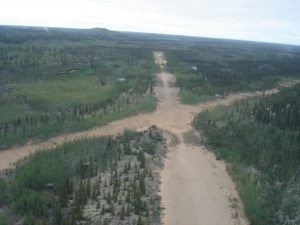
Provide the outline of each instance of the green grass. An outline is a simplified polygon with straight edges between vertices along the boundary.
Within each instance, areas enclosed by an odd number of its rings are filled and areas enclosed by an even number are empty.
[[[0,225],[9,225],[9,223],[7,217],[5,216],[0,215]]]
[[[22,107],[21,105],[12,103],[13,104],[9,104],[5,103],[7,104],[0,104],[0,121],[8,121],[15,120],[15,119],[24,115],[25,111]]]
[[[180,92],[180,99],[181,103],[186,104],[195,105],[212,100],[217,99],[218,97],[214,95],[200,95],[192,91],[184,89],[183,88]]]
[[[47,80],[20,84],[16,91],[11,94],[14,96],[26,96],[26,100],[30,108],[35,111],[42,112],[53,112],[59,109],[67,108],[75,105],[82,104],[87,104],[95,102],[100,102],[101,100],[111,96],[115,89],[114,85],[101,86],[97,76],[84,74],[80,72],[70,74],[70,77],[64,77],[60,79],[54,80]]]
[[[33,59],[40,62],[21,67],[13,73],[13,77],[7,79],[3,82],[4,86],[0,97],[0,149],[8,148],[14,144],[23,144],[29,140],[42,139],[61,134],[88,129],[106,124],[113,120],[133,115],[140,111],[152,111],[156,106],[156,100],[152,97],[145,97],[147,91],[154,82],[155,69],[151,50],[121,48],[117,47],[113,48],[94,46],[86,46],[79,49],[59,45],[62,49],[58,47],[48,51],[54,51],[46,62],[37,57]],[[20,58],[26,58],[17,48],[15,52]],[[92,62],[86,59],[93,55],[99,59]],[[66,60],[69,61],[59,65],[55,60]],[[125,82],[119,82],[118,78],[124,78]],[[44,45],[35,48],[50,48]],[[69,55],[72,59],[68,58],[65,54]],[[74,65],[74,59],[78,60]]]
[[[60,70],[61,74],[57,75],[53,70],[47,79],[34,80],[18,82],[13,85],[14,89],[9,91],[6,98],[10,103],[0,104],[0,125],[8,122],[8,132],[5,133],[5,126],[2,125],[2,129],[0,134],[0,144],[1,148],[8,148],[14,144],[23,144],[30,139],[33,140],[43,139],[61,134],[88,129],[98,126],[104,125],[114,120],[133,115],[139,112],[147,112],[155,110],[156,106],[156,99],[152,96],[145,96],[145,92],[148,88],[154,74],[154,66],[147,60],[141,58],[138,62],[132,65],[121,61],[101,62],[96,69],[83,69],[76,71],[65,73],[67,70]],[[39,121],[46,112],[49,118],[48,122],[43,124]],[[121,83],[116,80],[119,78],[125,78],[126,82]],[[100,79],[105,81],[105,85],[100,85]],[[58,119],[63,119],[62,123]]]
[[[113,121],[138,114],[140,112],[151,112],[155,110],[157,105],[157,100],[151,94],[140,99],[137,104],[131,104],[128,108],[121,111],[117,111],[106,114],[101,117],[95,116],[87,116],[79,122],[75,120],[71,120],[59,125],[55,124],[49,124],[46,126],[41,126],[35,129],[28,133],[24,136],[22,133],[18,133],[11,135],[7,136],[5,140],[5,148],[9,147],[13,144],[24,144],[30,139],[34,141],[47,139],[52,136],[63,134],[90,129],[97,126],[103,126]]]
[[[149,95],[144,98],[140,100],[139,104],[135,105],[133,105],[127,109],[123,111],[119,112],[114,112],[104,115],[101,119],[97,120],[94,120],[95,125],[105,125],[115,120],[119,120],[120,119],[138,114],[140,112],[151,112],[155,110],[157,105],[157,102],[155,97]]]

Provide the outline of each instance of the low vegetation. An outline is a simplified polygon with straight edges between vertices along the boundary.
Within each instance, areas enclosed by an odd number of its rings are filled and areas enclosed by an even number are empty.
[[[300,167],[300,116],[299,112],[300,102],[300,83],[292,88],[283,89],[280,93],[246,100],[240,101],[230,106],[220,106],[212,110],[201,113],[197,116],[194,122],[195,128],[203,130],[208,139],[208,143],[211,148],[216,154],[218,159],[223,159],[229,163],[228,166],[229,171],[236,183],[245,207],[246,213],[252,224],[259,225],[266,225],[270,224],[279,225],[292,225],[300,223],[300,198],[299,191],[300,179],[299,175]]]
[[[164,51],[168,62],[167,69],[175,74],[182,103],[196,104],[228,95],[234,92],[263,90],[276,86],[282,81],[300,79],[300,47],[292,46],[177,36],[117,32],[101,29],[27,28],[0,26],[0,150],[32,140],[46,138],[64,133],[87,129],[144,111],[153,111],[156,107],[156,100],[153,96],[154,76],[156,68],[153,61],[153,50]],[[160,223],[160,199],[158,195],[159,178],[158,174],[166,148],[160,131],[155,127],[151,127],[146,132],[127,131],[116,137],[104,137],[80,140],[61,145],[54,149],[41,151],[19,162],[13,170],[0,171],[0,225],[72,225],[76,224],[89,225],[118,224],[139,225]],[[228,170],[236,183],[248,217],[253,225],[294,225],[300,223],[300,197],[299,193],[300,177],[300,108],[300,84],[270,96],[258,97],[240,101],[230,106],[219,106],[212,110],[199,113],[193,124],[207,135],[207,143],[216,154],[217,159],[224,159],[228,164]],[[183,137],[189,141],[193,140],[192,134],[188,133]],[[232,207],[236,207],[236,200],[231,200]]]
[[[169,70],[176,75],[177,81],[177,86],[181,88],[181,102],[188,104],[194,104],[223,96],[234,92],[264,90],[277,86],[279,81],[290,79],[299,79],[300,66],[298,62],[300,59],[300,48],[296,47],[257,43],[219,40],[211,40],[205,39],[201,41],[190,41],[188,48],[184,48],[170,49],[166,50]]]
[[[0,27],[0,77],[1,81],[0,88],[0,149],[8,148],[14,144],[21,144],[31,139],[45,138],[63,133],[86,129],[109,122],[114,119],[134,114],[140,111],[153,111],[156,107],[155,100],[152,94],[155,69],[153,62],[152,50],[122,43],[117,33],[99,29],[93,30],[51,29],[46,32],[39,28],[28,28],[24,29],[8,27]],[[131,40],[122,36],[122,40]]]
[[[154,126],[142,133],[127,131],[116,137],[104,137],[75,141],[47,151],[41,151],[18,163],[15,169],[4,173],[0,181],[1,194],[0,199],[2,206],[6,208],[0,214],[11,215],[0,217],[1,224],[12,224],[19,216],[19,221],[24,220],[25,225],[37,225],[52,224],[62,225],[85,224],[93,225],[100,224],[159,224],[160,218],[160,199],[158,195],[159,179],[158,173],[162,165],[161,160],[165,153],[165,145],[160,131]]]

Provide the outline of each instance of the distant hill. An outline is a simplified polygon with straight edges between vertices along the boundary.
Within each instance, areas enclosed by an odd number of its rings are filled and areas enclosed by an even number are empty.
[[[135,41],[137,40],[142,41],[173,41],[177,42],[180,41],[184,41],[188,43],[214,44],[218,45],[231,44],[236,44],[262,46],[287,46],[289,45],[260,42],[238,40],[222,39],[217,38],[197,37],[181,35],[175,35],[152,33],[145,33],[125,31],[114,31],[104,28],[93,28],[89,29],[69,28],[47,27],[23,26],[0,25],[0,43],[21,43],[25,41],[33,41],[40,40],[45,41],[66,40],[71,41],[90,40],[94,39],[115,40],[119,40],[128,41],[128,39]],[[297,45],[292,47],[298,47]]]

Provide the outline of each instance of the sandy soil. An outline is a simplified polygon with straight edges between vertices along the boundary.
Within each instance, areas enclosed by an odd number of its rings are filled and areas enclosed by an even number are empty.
[[[179,89],[174,86],[175,82],[175,76],[165,71],[166,61],[162,52],[154,52],[155,63],[160,66],[161,72],[157,74],[157,85],[154,89],[155,94],[159,101],[157,110],[153,113],[141,114],[115,121],[106,126],[101,127],[85,131],[54,137],[44,142],[38,143],[29,143],[25,145],[0,152],[0,170],[13,166],[15,162],[38,150],[54,147],[60,144],[81,138],[105,135],[115,135],[126,129],[144,130],[154,124],[166,131],[166,134],[171,134],[178,139],[179,144],[170,146],[170,150],[165,161],[165,166],[161,174],[161,178],[162,182],[161,187],[162,205],[165,209],[162,220],[163,224],[177,225],[192,225],[196,224],[211,225],[216,225],[247,224],[247,219],[244,217],[243,208],[231,178],[228,176],[224,162],[215,160],[214,155],[206,150],[203,146],[192,146],[188,143],[184,143],[183,134],[192,130],[191,123],[196,113],[208,108],[221,104],[229,104],[235,100],[257,95],[264,94],[260,92],[233,94],[224,99],[215,100],[196,106],[181,105],[178,98]],[[237,199],[236,206],[234,209],[230,206],[230,199]],[[264,92],[267,94],[278,92],[277,88]]]
[[[165,167],[162,173],[162,183],[161,187],[162,203],[165,208],[163,220],[163,224],[180,225],[188,224],[207,225],[222,225],[247,224],[247,220],[244,216],[243,209],[233,183],[231,179],[228,175],[224,163],[216,160],[214,155],[199,147],[192,147],[185,144],[180,144],[173,149],[169,154],[169,158],[165,163]],[[236,199],[237,208],[232,208],[230,200]]]

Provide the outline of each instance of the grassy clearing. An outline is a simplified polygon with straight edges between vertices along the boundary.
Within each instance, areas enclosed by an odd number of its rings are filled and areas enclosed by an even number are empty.
[[[200,95],[192,91],[187,90],[183,89],[184,90],[180,90],[180,99],[181,103],[186,104],[195,105],[206,102],[208,101],[217,99],[219,97],[212,95]]]
[[[112,85],[101,86],[99,82],[99,77],[92,75],[82,74],[82,72],[78,72],[78,73],[70,75],[70,77],[66,77],[56,80],[51,80],[43,81],[26,83],[19,85],[16,91],[12,92],[11,95],[16,98],[18,97],[22,98],[27,102],[28,108],[34,111],[39,112],[47,112],[51,113],[63,108],[70,108],[80,104],[90,104],[96,102],[100,102],[104,99],[106,99],[110,96],[116,93],[116,87]]]
[[[114,120],[134,115],[139,112],[149,112],[155,110],[156,106],[156,100],[149,92],[150,86],[153,85],[152,81],[154,72],[148,62],[141,60],[141,64],[132,67],[117,63],[117,69],[113,69],[112,65],[107,65],[106,71],[114,71],[115,75],[107,77],[96,75],[96,71],[78,71],[62,77],[48,80],[43,80],[31,82],[24,82],[17,85],[14,90],[9,92],[9,99],[13,104],[4,103],[0,105],[0,142],[1,148],[7,148],[14,144],[22,144],[31,139],[43,139],[55,135],[88,129],[95,126],[104,125]],[[124,82],[117,81],[117,77],[126,79]],[[119,75],[123,68],[125,74]],[[138,74],[144,70],[145,74]]]
[[[9,147],[14,144],[24,144],[30,139],[33,141],[37,141],[46,139],[52,136],[90,129],[97,126],[102,126],[106,125],[112,121],[135,115],[141,112],[151,112],[155,110],[157,105],[157,99],[151,95],[149,95],[139,99],[138,103],[129,104],[128,107],[121,110],[115,111],[110,112],[103,115],[97,115],[97,114],[85,116],[86,117],[76,120],[71,119],[58,124],[56,123],[48,123],[47,126],[40,126],[33,129],[25,133],[24,132],[14,133],[5,137],[2,137],[2,144],[4,149]]]
[[[31,139],[35,140],[46,138],[64,133],[89,129],[95,126],[106,124],[113,120],[133,115],[140,111],[152,111],[155,107],[154,98],[150,96],[153,89],[155,69],[152,50],[144,48],[137,48],[133,43],[129,45],[112,41],[106,47],[98,44],[107,44],[113,35],[108,31],[94,31],[87,36],[83,31],[73,33],[68,30],[61,30],[53,31],[51,39],[41,31],[29,29],[16,35],[8,30],[4,29],[12,39],[7,41],[7,36],[0,35],[0,42],[1,52],[10,57],[5,57],[0,60],[0,74],[2,82],[0,88],[0,149],[8,148],[14,144],[22,144]],[[100,42],[98,36],[104,35]],[[22,42],[21,46],[13,42]],[[114,32],[115,38],[119,35]],[[6,42],[2,46],[1,41]],[[37,36],[42,39],[36,40]]]
[[[157,101],[155,97],[151,96],[147,96],[140,100],[138,104],[134,105],[123,111],[119,112],[114,112],[104,115],[101,119],[97,120],[91,120],[98,125],[105,125],[115,120],[121,119],[126,117],[133,116],[139,113],[144,112],[152,112],[156,110],[157,105]]]
[[[11,104],[5,103],[7,104],[1,104],[0,107],[0,115],[1,121],[10,121],[14,120],[19,117],[23,116],[25,114],[26,110],[24,110],[22,106],[18,104]]]
[[[79,105],[96,103],[97,102],[102,102],[112,96],[117,94],[117,86],[112,84],[111,85],[101,86],[99,83],[99,77],[80,72],[75,73],[77,74],[72,74],[71,77],[63,77],[59,79],[51,80],[43,80],[36,82],[28,82],[19,84],[15,89],[9,93],[8,98],[12,100],[13,104],[5,103],[0,105],[0,120],[2,123],[8,121],[16,120],[23,117],[27,114],[33,115],[33,114],[37,115],[41,113],[54,113],[61,110],[74,108]]]

